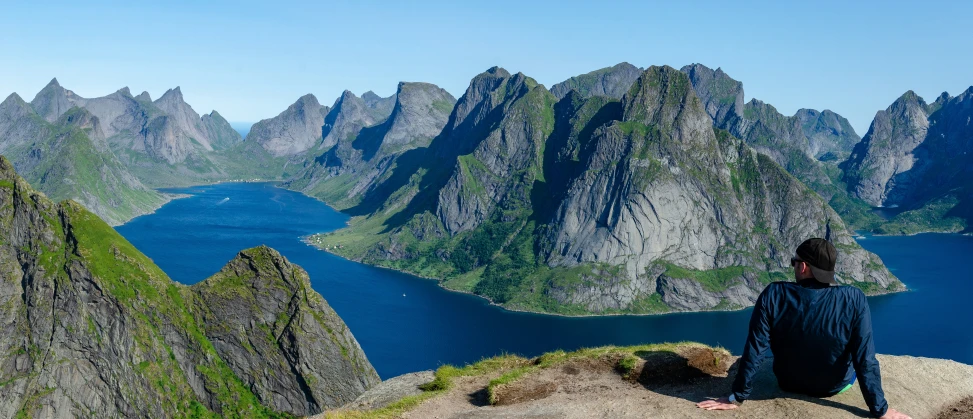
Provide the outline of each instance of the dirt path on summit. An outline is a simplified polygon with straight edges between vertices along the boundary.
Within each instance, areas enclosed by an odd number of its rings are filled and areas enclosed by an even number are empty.
[[[459,378],[449,392],[425,402],[402,416],[409,419],[498,418],[529,418],[533,419],[576,418],[856,418],[870,417],[859,388],[824,400],[780,391],[770,368],[770,362],[765,362],[755,385],[752,399],[735,411],[709,412],[694,407],[699,401],[728,394],[735,374],[735,367],[730,370],[729,377],[694,377],[685,380],[670,374],[646,378],[645,371],[638,380],[625,380],[610,363],[593,360],[574,360],[563,365],[541,370],[519,380],[505,395],[511,404],[494,406],[488,405],[485,386],[500,373],[477,377]],[[973,418],[973,366],[946,360],[900,356],[879,355],[885,393],[891,406],[916,418]]]

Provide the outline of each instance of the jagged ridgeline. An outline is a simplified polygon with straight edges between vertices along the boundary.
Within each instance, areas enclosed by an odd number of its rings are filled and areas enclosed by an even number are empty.
[[[325,151],[312,160],[301,173],[285,183],[287,187],[321,198],[334,207],[345,209],[358,204],[363,192],[390,175],[391,163],[399,156],[413,149],[427,147],[445,126],[456,99],[443,89],[428,83],[403,82],[398,85],[396,94],[389,98],[380,98],[369,92],[359,98],[346,91],[336,103],[323,128],[324,137],[317,149]]]
[[[180,87],[166,91],[159,99],[153,101],[146,91],[134,97],[126,86],[107,96],[95,98],[84,98],[61,86],[55,78],[36,95],[30,104],[42,118],[52,122],[74,107],[83,108],[100,121],[101,130],[95,136],[105,140],[117,158],[142,182],[152,187],[161,187],[196,184],[229,177],[225,166],[213,152],[227,149],[240,142],[240,136],[219,113],[215,111],[201,117],[185,102]]]
[[[906,92],[885,110],[877,113],[865,137],[854,149],[850,157],[842,165],[850,193],[874,206],[889,207],[893,217],[875,230],[881,233],[892,234],[911,234],[928,231],[943,231],[947,232],[968,231],[973,225],[973,128],[970,121],[973,116],[973,86],[954,98],[944,93],[932,103],[927,103],[912,91]]]
[[[307,274],[270,248],[260,247],[243,251],[216,275],[190,287],[175,283],[102,220],[70,200],[56,205],[17,176],[10,161],[0,157],[0,342],[0,417],[285,417],[314,414],[349,401],[380,380],[342,320],[310,286]]]
[[[495,67],[477,76],[455,106],[443,131],[425,148],[416,148],[396,158],[387,178],[367,189],[360,203],[347,211],[357,215],[346,229],[313,238],[317,244],[351,258],[443,280],[447,288],[475,293],[510,308],[568,314],[605,313],[653,313],[684,310],[732,309],[751,305],[766,283],[790,278],[789,258],[798,244],[809,237],[824,236],[827,228],[840,252],[838,269],[840,281],[874,294],[903,289],[903,285],[889,273],[878,257],[858,247],[838,215],[816,194],[773,161],[723,130],[716,129],[686,74],[668,67],[652,67],[642,73],[620,100],[570,91],[560,100],[531,78]]]
[[[136,216],[153,211],[168,201],[169,197],[146,187],[113,154],[104,138],[102,123],[85,108],[71,107],[58,112],[38,106],[49,117],[45,118],[16,94],[11,94],[0,106],[0,154],[7,155],[28,181],[53,199],[74,199],[113,225],[120,224]]]

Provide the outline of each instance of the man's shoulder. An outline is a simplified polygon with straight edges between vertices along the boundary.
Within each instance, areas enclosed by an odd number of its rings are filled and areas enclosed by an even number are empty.
[[[848,296],[848,297],[853,299],[862,301],[866,301],[866,296],[862,290],[856,287],[848,285],[838,285],[836,286],[832,286],[831,288],[838,292]]]
[[[761,294],[766,295],[772,295],[777,293],[781,291],[790,285],[797,285],[793,282],[781,281],[775,281],[767,285],[761,293]]]
[[[846,296],[851,299],[866,301],[866,297],[863,291],[856,287],[848,285],[833,285],[835,286],[825,287],[831,292]],[[799,284],[792,281],[775,281],[766,286],[762,293],[767,294],[772,294],[784,291],[791,288],[797,289],[803,287]]]

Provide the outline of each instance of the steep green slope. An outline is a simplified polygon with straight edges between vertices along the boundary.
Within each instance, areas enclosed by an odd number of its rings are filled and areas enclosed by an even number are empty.
[[[397,158],[392,176],[363,197],[362,204],[347,210],[356,215],[348,229],[312,238],[313,243],[347,257],[440,279],[446,287],[478,294],[510,308],[568,314],[601,313],[646,313],[679,310],[726,309],[750,305],[767,281],[787,278],[788,256],[803,239],[832,231],[833,239],[842,250],[841,280],[877,293],[902,288],[876,257],[857,246],[835,212],[815,194],[772,161],[723,131],[714,132],[712,122],[685,75],[668,67],[647,69],[620,102],[603,97],[586,98],[574,91],[559,101],[529,77],[495,68],[476,77],[454,109],[446,128],[428,147]]]
[[[0,118],[8,121],[8,129],[0,130],[0,143],[9,145],[0,147],[0,154],[10,156],[15,166],[19,168],[30,183],[53,199],[59,200],[73,199],[100,216],[110,224],[117,225],[139,215],[152,212],[168,201],[169,197],[147,188],[132,175],[115,157],[104,142],[96,140],[101,129],[100,121],[85,110],[75,107],[62,113],[52,124],[47,122],[18,97],[12,95],[0,108]],[[19,108],[21,112],[14,112],[13,107]]]
[[[0,417],[66,416],[83,417],[284,417],[309,414],[346,402],[379,380],[344,324],[311,288],[306,274],[270,248],[257,248],[242,252],[220,274],[193,287],[178,285],[102,220],[70,200],[56,205],[17,176],[10,161],[0,158],[0,350]]]

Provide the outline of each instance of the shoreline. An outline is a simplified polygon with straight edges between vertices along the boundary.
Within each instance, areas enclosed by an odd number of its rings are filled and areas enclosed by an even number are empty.
[[[300,237],[301,241],[312,248],[341,258],[345,260],[373,268],[381,269],[395,272],[418,278],[422,280],[434,281],[437,287],[446,291],[471,296],[487,302],[491,306],[510,312],[523,313],[538,315],[572,318],[608,317],[629,316],[661,316],[700,313],[716,313],[737,312],[752,309],[752,305],[734,309],[729,309],[694,311],[671,311],[660,313],[624,313],[580,314],[576,315],[534,311],[512,308],[498,304],[486,297],[466,291],[453,289],[443,286],[444,280],[420,275],[399,269],[365,263],[358,260],[351,259],[339,254],[317,246],[309,242],[309,238],[317,234],[327,234],[325,233],[316,233],[311,235]],[[866,297],[878,297],[912,291],[907,287],[903,290],[870,295],[866,293]]]
[[[660,313],[635,313],[569,314],[533,311],[508,307],[497,303],[486,297],[471,292],[444,287],[444,281],[438,278],[427,277],[411,272],[395,268],[370,264],[352,259],[320,247],[310,242],[309,238],[319,234],[326,234],[331,232],[320,232],[298,237],[302,243],[315,249],[341,258],[350,261],[374,268],[382,269],[407,275],[424,280],[434,281],[438,288],[450,292],[472,296],[486,302],[490,306],[511,312],[570,318],[633,316],[661,316],[694,313],[704,313],[737,312],[752,308],[752,305],[735,309],[706,310],[702,311],[671,311]],[[233,183],[273,183],[274,187],[297,193],[321,203],[336,212],[345,214],[321,199],[307,194],[301,191],[281,186],[282,180],[226,180],[214,182],[181,187],[159,188],[154,189],[161,193],[177,197],[167,201],[150,213],[139,215],[150,215],[163,206],[175,200],[195,196],[191,194],[184,194],[165,192],[160,189],[179,189]],[[911,290],[907,286],[905,290],[871,295],[866,294],[867,297],[889,295]],[[907,235],[879,235],[871,234],[871,236],[886,237],[904,237]],[[961,234],[957,232],[950,233],[932,232],[940,234]],[[121,225],[126,224],[139,217],[134,217]],[[345,226],[350,226],[350,218],[345,222]]]
[[[114,228],[120,226],[127,224],[142,216],[151,215],[155,213],[164,206],[176,200],[192,197],[194,195],[188,194],[183,194],[163,192],[157,189],[153,189],[157,192],[162,195],[165,199],[160,205],[147,212],[136,215],[123,222],[116,224],[108,223],[110,227]]]

